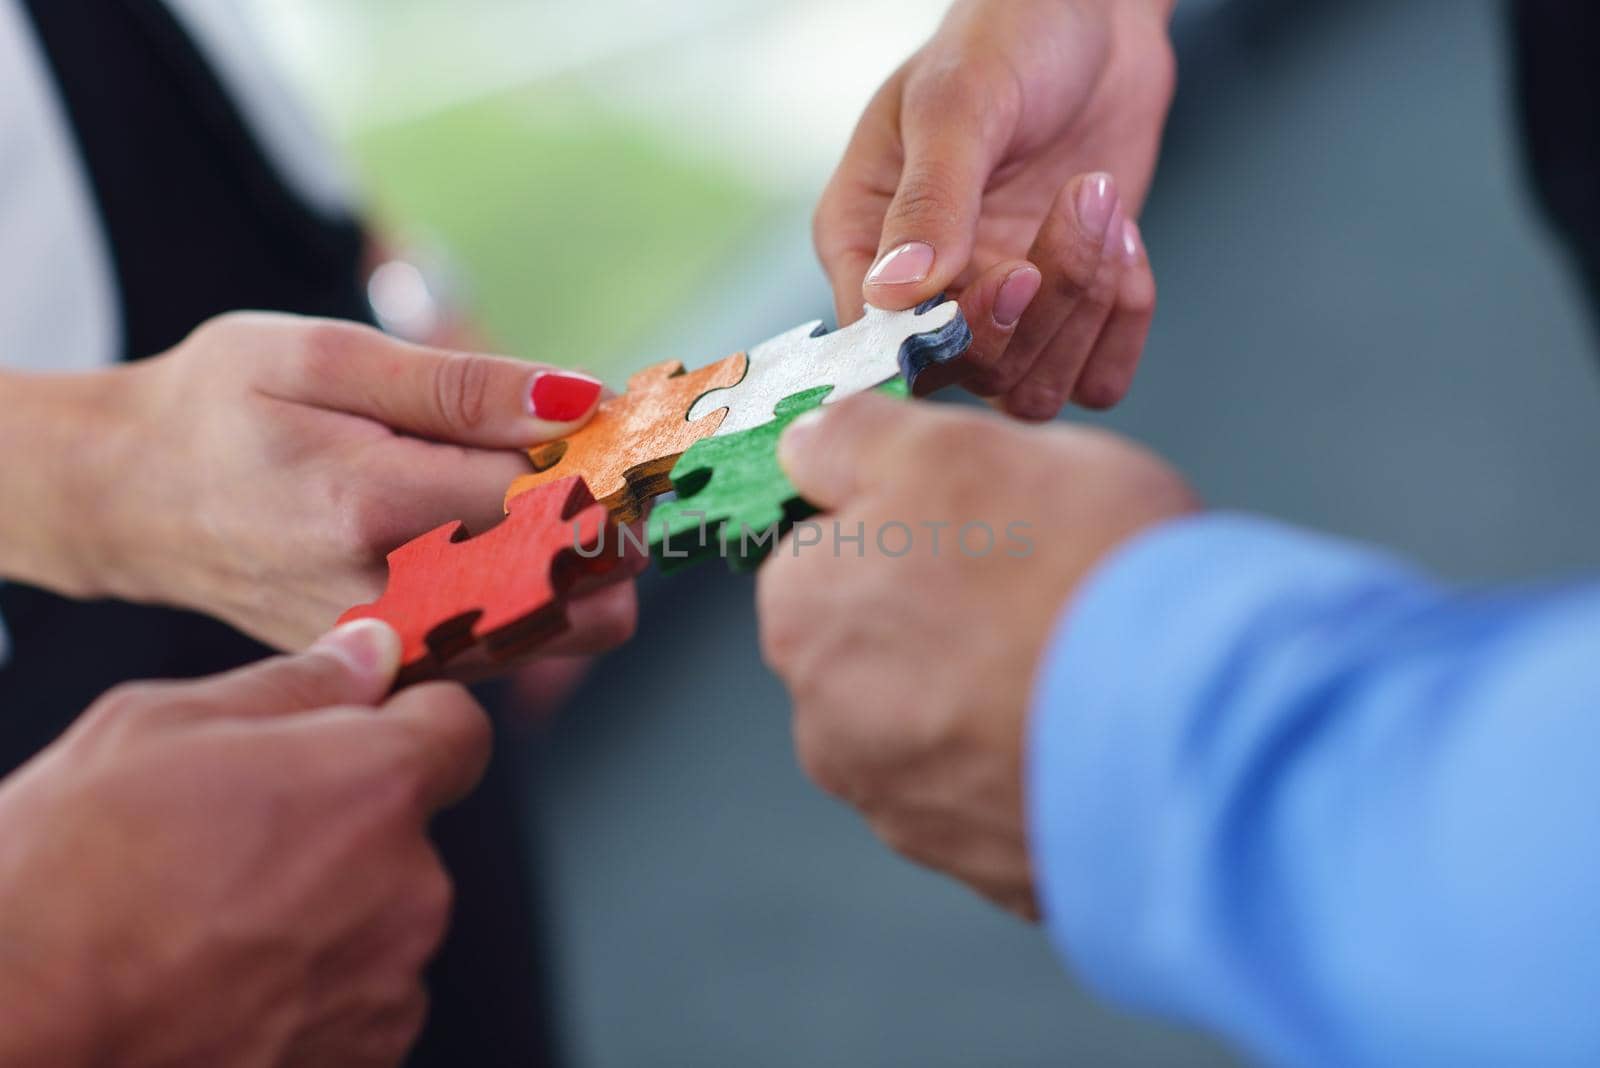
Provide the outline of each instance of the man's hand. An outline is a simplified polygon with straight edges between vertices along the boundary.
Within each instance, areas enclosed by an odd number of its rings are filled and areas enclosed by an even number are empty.
[[[529,464],[517,450],[570,433],[590,417],[602,390],[597,380],[509,359],[451,353],[406,344],[355,324],[248,313],[215,319],[163,356],[108,373],[98,392],[97,447],[79,448],[75,481],[79,519],[62,544],[77,547],[77,592],[173,604],[214,615],[282,649],[302,648],[347,608],[376,599],[385,585],[387,552],[442,523],[461,518],[477,534],[501,520],[504,490]],[[632,630],[633,589],[624,583],[577,601],[560,652],[590,651],[617,643]]]
[[[1136,219],[1152,177],[1176,73],[1167,32],[1174,0],[958,0],[938,34],[890,79],[870,105],[816,213],[815,242],[834,289],[841,323],[858,318],[862,301],[891,309],[909,308],[942,291],[958,295],[975,337],[967,386],[982,395],[1002,397],[1005,410],[1032,421],[1053,418],[1069,400],[1098,409],[1116,404],[1129,389],[1154,313],[1155,285]]]
[[[827,511],[817,526],[799,526],[774,554],[760,576],[759,605],[763,656],[791,689],[798,759],[817,784],[858,808],[884,841],[914,860],[951,874],[1017,914],[1033,917],[1036,910],[1024,827],[1021,774],[1024,725],[1036,666],[1062,608],[1094,565],[1135,534],[1196,507],[1182,478],[1155,457],[1111,434],[1075,428],[1022,428],[988,416],[867,396],[853,398],[795,423],[780,445],[784,466],[804,496]]]
[[[484,768],[490,747],[489,723],[464,690],[450,683],[414,688],[384,704],[400,652],[396,634],[368,620],[336,631],[311,651],[198,682],[132,685],[109,692],[57,742],[0,786],[0,1062],[63,1065],[389,1065],[400,1061],[427,1011],[420,974],[447,927],[452,888],[425,834],[429,817],[473,789]]]

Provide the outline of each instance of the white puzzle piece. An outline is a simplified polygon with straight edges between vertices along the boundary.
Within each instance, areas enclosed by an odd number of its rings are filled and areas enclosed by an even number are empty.
[[[713,436],[727,436],[772,422],[778,402],[794,394],[828,384],[834,387],[824,403],[830,403],[872,388],[904,373],[911,377],[931,363],[943,363],[958,357],[971,344],[971,335],[955,301],[948,300],[894,313],[868,306],[863,320],[831,333],[821,332],[821,321],[805,324],[748,350],[748,370],[739,384],[703,394],[688,411],[691,422],[726,406],[729,413]]]

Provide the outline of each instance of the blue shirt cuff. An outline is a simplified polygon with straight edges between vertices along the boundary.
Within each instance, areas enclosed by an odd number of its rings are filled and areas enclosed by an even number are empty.
[[[1194,870],[1205,868],[1206,827],[1216,825],[1217,784],[1197,781],[1183,760],[1184,747],[1224,711],[1231,660],[1244,655],[1254,632],[1282,629],[1283,615],[1331,598],[1361,597],[1360,589],[1414,587],[1419,576],[1381,554],[1265,521],[1222,514],[1175,521],[1137,537],[1091,575],[1063,616],[1041,665],[1031,717],[1027,769],[1029,831],[1038,895],[1051,938],[1064,958],[1100,993],[1131,1008],[1186,1020],[1196,1018],[1192,987],[1207,980],[1194,972],[1208,933],[1200,929],[1216,912]]]

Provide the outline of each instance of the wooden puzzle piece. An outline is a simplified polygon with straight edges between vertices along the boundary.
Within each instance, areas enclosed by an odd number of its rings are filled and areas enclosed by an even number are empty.
[[[603,535],[609,517],[579,478],[571,477],[517,496],[505,521],[474,538],[459,521],[441,526],[388,554],[389,582],[379,601],[347,611],[340,623],[371,617],[388,622],[400,633],[403,645],[400,685],[442,675],[446,665],[477,645],[491,663],[521,655],[566,628],[564,597],[578,579],[616,566],[615,554],[598,553],[586,561],[576,550],[593,548]]]
[[[801,498],[777,461],[777,444],[783,432],[799,415],[824,405],[834,387],[821,386],[782,399],[767,423],[738,434],[708,437],[692,446],[670,473],[678,498],[657,507],[648,524],[652,555],[663,572],[672,573],[713,555],[722,555],[734,570],[751,570],[764,560],[788,526],[815,513],[815,509]],[[883,393],[904,397],[910,394],[905,379],[896,379],[881,388]]]
[[[931,365],[948,363],[965,352],[973,338],[956,302],[940,297],[908,311],[891,312],[867,306],[862,320],[829,334],[818,321],[804,325],[749,350],[749,367],[739,384],[707,393],[692,406],[687,417],[694,421],[725,405],[729,411],[712,438],[742,433],[769,423],[776,407],[783,399],[819,386],[832,386],[825,403],[832,403],[900,376],[913,385],[918,374]]]
[[[709,391],[738,384],[746,373],[747,357],[741,352],[693,372],[685,372],[682,362],[667,362],[642,370],[630,379],[626,392],[602,402],[591,421],[568,438],[528,450],[536,472],[515,480],[506,493],[507,510],[515,497],[565,477],[580,476],[618,523],[630,523],[640,517],[644,502],[670,488],[670,469],[690,446],[713,433],[723,421],[727,410],[715,406],[691,421],[687,413],[696,400]]]

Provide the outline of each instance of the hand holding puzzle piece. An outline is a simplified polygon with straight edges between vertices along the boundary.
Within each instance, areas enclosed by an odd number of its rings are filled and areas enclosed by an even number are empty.
[[[885,384],[904,396],[923,370],[961,357],[973,338],[955,302],[936,299],[912,310],[892,313],[869,307],[863,320],[830,334],[809,323],[753,348],[689,373],[677,362],[659,364],[634,375],[626,392],[605,402],[588,425],[564,440],[529,450],[535,471],[513,483],[506,496],[507,519],[491,530],[469,538],[459,522],[439,527],[389,554],[389,585],[380,601],[353,609],[340,619],[380,618],[396,627],[404,641],[402,684],[448,675],[466,664],[501,664],[531,651],[566,628],[565,605],[576,582],[614,570],[621,559],[614,528],[611,550],[602,551],[609,528],[639,521],[652,499],[674,488],[681,498],[662,509],[660,533],[651,537],[653,555],[669,572],[690,561],[677,554],[693,530],[692,560],[720,550],[735,567],[752,568],[770,550],[783,526],[808,512],[775,460],[781,430],[803,411]]]

